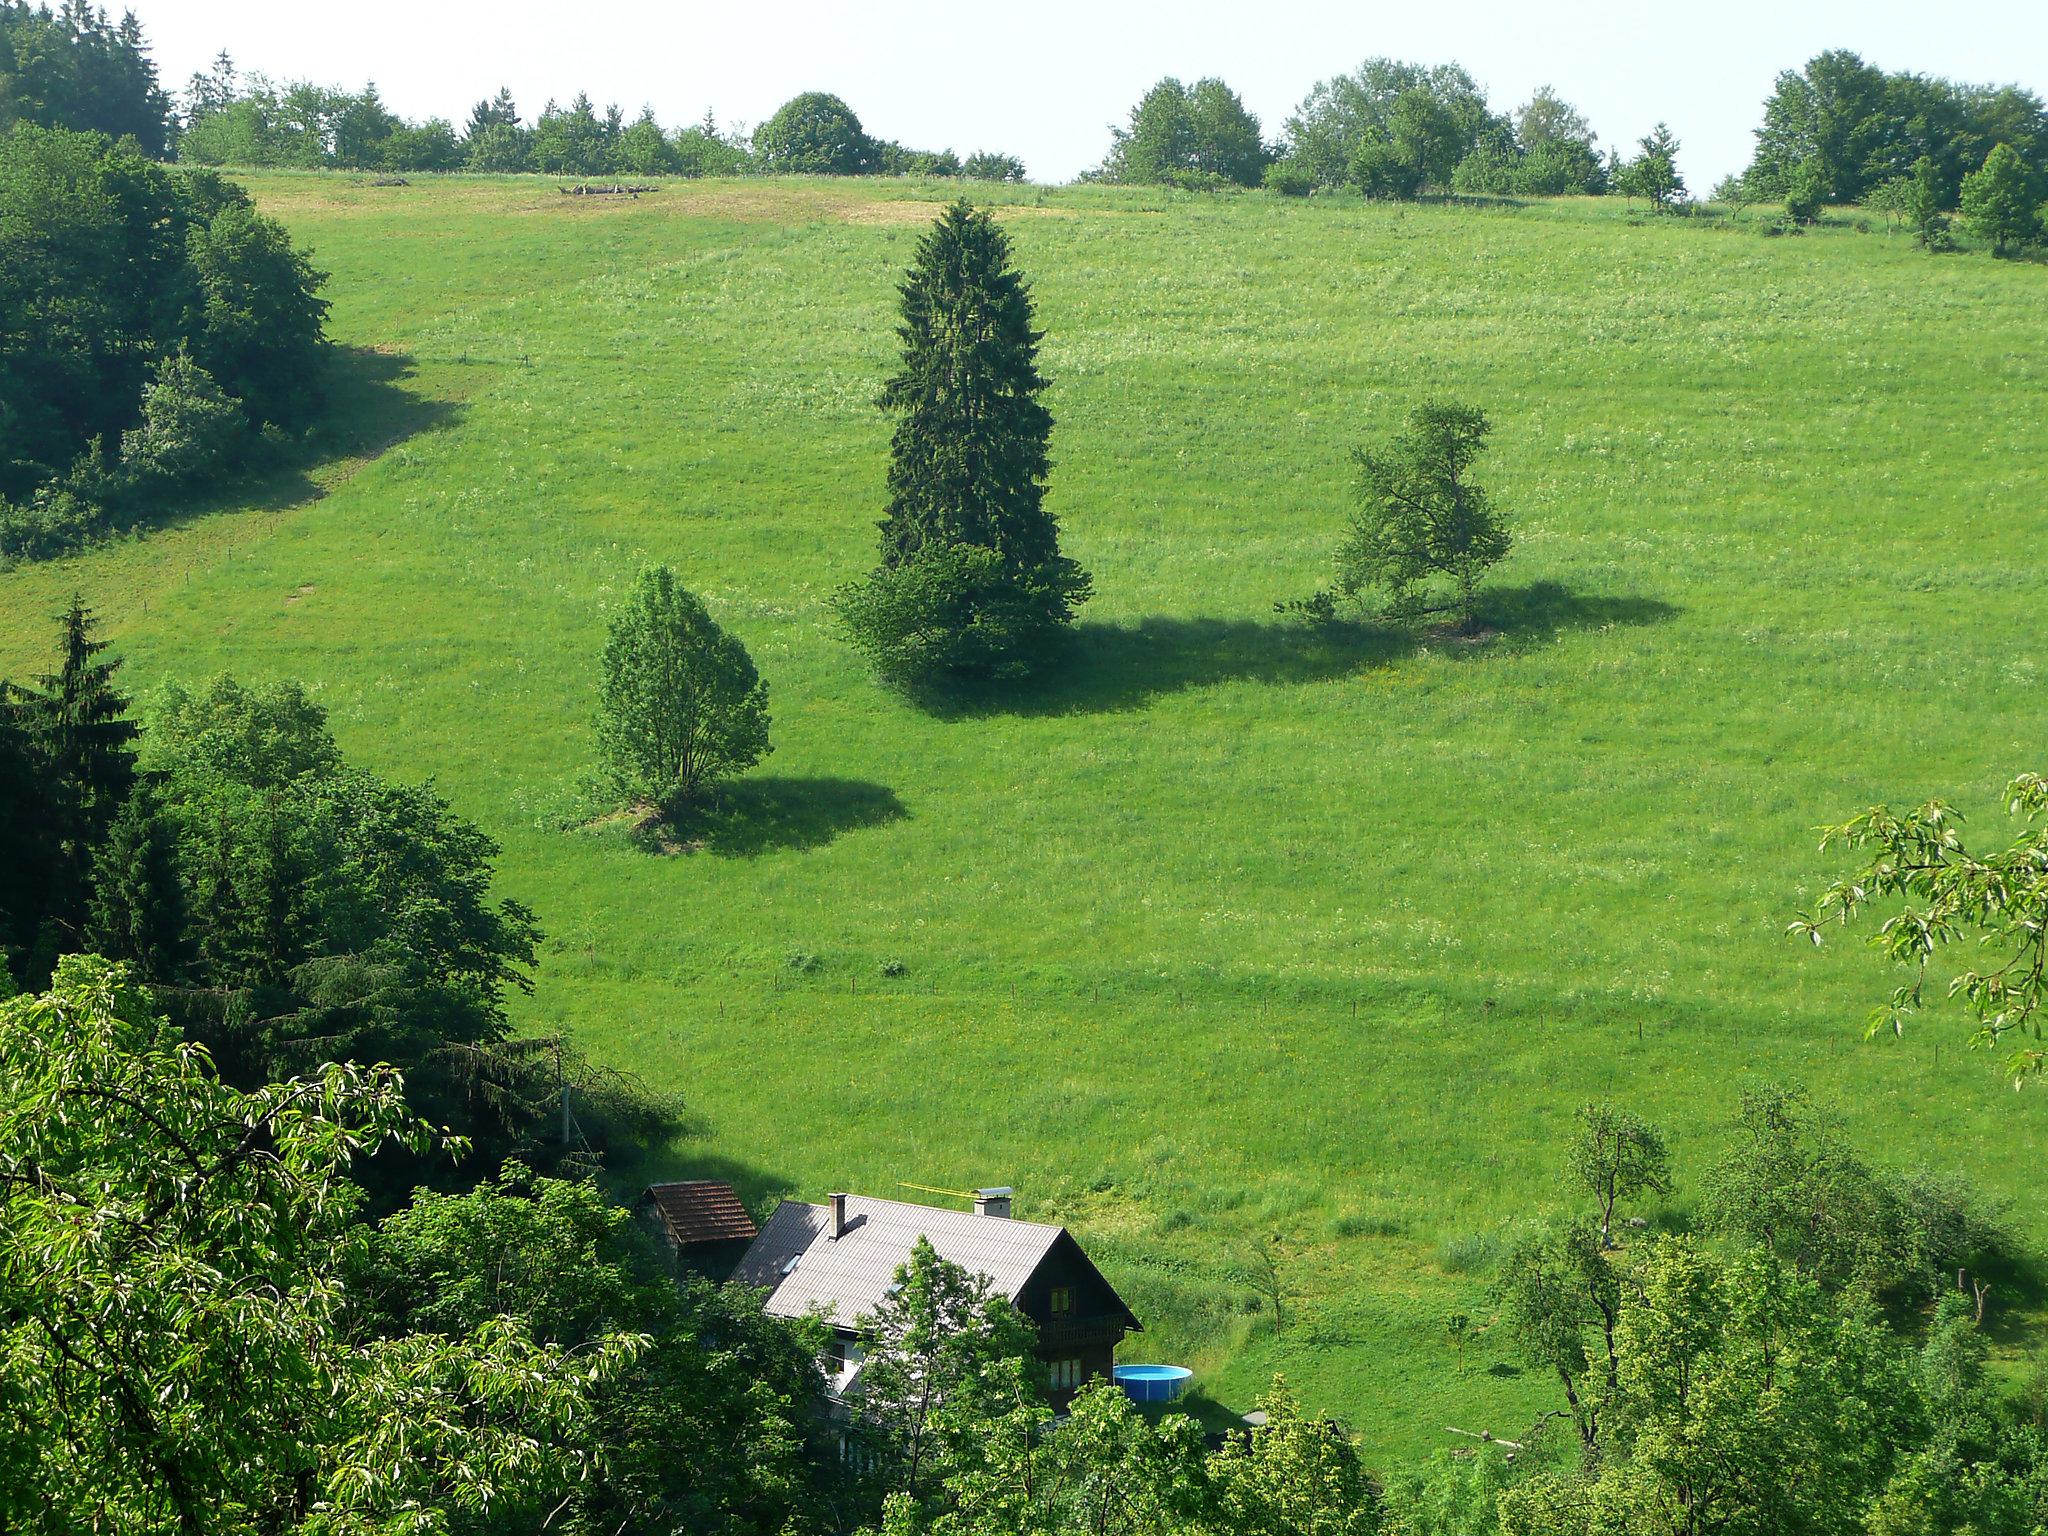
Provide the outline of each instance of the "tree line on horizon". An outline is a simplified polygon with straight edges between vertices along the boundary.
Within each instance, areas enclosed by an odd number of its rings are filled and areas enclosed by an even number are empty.
[[[646,108],[634,119],[581,93],[525,121],[507,90],[477,102],[466,122],[406,119],[387,108],[373,83],[358,91],[240,74],[225,51],[174,100],[162,90],[133,14],[114,24],[84,0],[64,0],[60,8],[0,0],[0,131],[16,120],[132,138],[143,154],[215,165],[330,167],[394,173],[465,170],[573,175],[915,175],[1020,182],[1026,168],[1009,154],[917,149],[870,136],[844,99],[817,90],[794,97],[751,132],[712,117],[669,131]],[[1495,112],[1475,79],[1457,64],[1429,66],[1381,57],[1316,83],[1269,142],[1258,119],[1222,79],[1161,80],[1112,128],[1109,154],[1082,179],[1202,189],[1261,186],[1293,196],[1351,187],[1367,196],[1627,194],[1662,210],[1686,205],[1676,134],[1661,122],[1627,154],[1601,145],[1583,114],[1545,85],[1511,113]],[[1715,202],[1784,204],[1790,225],[1811,222],[1824,206],[1860,203],[1942,248],[1953,213],[2001,253],[2043,238],[2048,188],[2048,106],[2020,85],[1973,85],[1908,71],[1886,72],[1846,50],[1831,50],[1779,76],[1765,106],[1752,165],[1713,188]]]

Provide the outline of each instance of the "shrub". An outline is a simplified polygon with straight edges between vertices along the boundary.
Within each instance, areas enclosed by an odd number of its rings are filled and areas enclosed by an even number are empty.
[[[230,459],[247,426],[240,403],[220,389],[211,376],[183,351],[160,359],[143,391],[140,424],[121,435],[120,464],[129,476],[177,483],[196,479]]]
[[[914,682],[948,672],[1002,677],[1021,676],[1064,622],[1061,616],[1076,595],[1072,587],[1041,586],[1009,577],[997,551],[964,543],[931,546],[898,565],[881,567],[836,594],[833,604],[852,641],[887,681]]]
[[[1268,165],[1263,174],[1263,185],[1269,190],[1286,197],[1308,197],[1315,188],[1314,177],[1307,167],[1294,160],[1277,160]]]
[[[1824,172],[1818,162],[1808,161],[1796,167],[1788,177],[1785,198],[1786,217],[1796,224],[1811,224],[1818,220],[1826,201],[1827,183]]]
[[[1414,197],[1420,188],[1421,177],[1415,167],[1398,153],[1389,140],[1369,137],[1360,144],[1350,163],[1350,182],[1367,199],[1406,199]]]

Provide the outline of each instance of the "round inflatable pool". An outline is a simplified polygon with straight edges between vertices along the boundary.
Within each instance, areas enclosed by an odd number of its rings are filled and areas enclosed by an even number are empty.
[[[1138,1403],[1159,1403],[1175,1401],[1181,1394],[1192,1376],[1191,1369],[1170,1365],[1135,1364],[1114,1366],[1114,1380],[1132,1401]]]

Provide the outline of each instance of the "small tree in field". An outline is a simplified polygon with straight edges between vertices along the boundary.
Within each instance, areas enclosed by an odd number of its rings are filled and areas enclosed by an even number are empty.
[[[1614,1214],[1618,1204],[1645,1190],[1665,1195],[1670,1189],[1668,1154],[1661,1133],[1640,1118],[1609,1103],[1593,1103],[1579,1110],[1577,1131],[1567,1157],[1571,1173],[1593,1194],[1599,1206],[1601,1246],[1611,1249]]]
[[[1369,589],[1384,592],[1386,615],[1403,621],[1450,613],[1467,633],[1475,626],[1478,582],[1511,548],[1512,536],[1483,489],[1468,482],[1467,474],[1491,427],[1483,411],[1448,402],[1430,402],[1411,411],[1406,429],[1379,447],[1356,450],[1359,507],[1338,557],[1338,590],[1354,600]]]
[[[992,218],[963,200],[946,209],[922,240],[901,289],[902,369],[887,384],[878,403],[895,417],[888,482],[890,499],[881,528],[881,567],[836,595],[835,606],[854,643],[892,680],[917,683],[947,672],[1009,677],[1030,672],[1090,592],[1088,573],[1060,552],[1058,522],[1043,506],[1052,418],[1037,397],[1043,389],[1029,289],[1011,264],[1008,237]]]
[[[2032,179],[2025,161],[2010,145],[2002,143],[1992,149],[1981,169],[1963,178],[1959,209],[1972,232],[1992,243],[1995,254],[2004,255],[2011,249],[2031,243],[2042,231],[2032,192]]]
[[[1681,145],[1666,124],[1660,123],[1639,142],[1639,155],[1625,166],[1618,180],[1619,187],[1625,194],[1643,196],[1660,212],[1667,210],[1685,198],[1687,190],[1675,162]]]
[[[672,570],[663,565],[642,571],[624,611],[613,621],[604,653],[599,733],[604,769],[620,794],[670,811],[718,781],[749,768],[769,753],[767,691],[744,647],[713,620],[700,600],[679,585]]]

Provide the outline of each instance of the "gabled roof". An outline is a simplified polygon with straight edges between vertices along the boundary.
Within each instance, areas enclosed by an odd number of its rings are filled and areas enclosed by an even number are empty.
[[[813,1312],[828,1313],[840,1327],[849,1327],[884,1302],[897,1269],[909,1260],[919,1236],[927,1238],[940,1256],[975,1275],[987,1275],[995,1290],[1013,1303],[1056,1246],[1073,1241],[1061,1227],[884,1199],[847,1196],[847,1229],[837,1240],[830,1236],[831,1213],[828,1207],[785,1201],[777,1208],[733,1276],[739,1283],[772,1288],[764,1309],[774,1316],[800,1317]]]
[[[730,1184],[712,1180],[694,1180],[651,1185],[642,1193],[640,1204],[652,1204],[671,1240],[678,1245],[751,1240],[757,1236],[757,1227]]]

